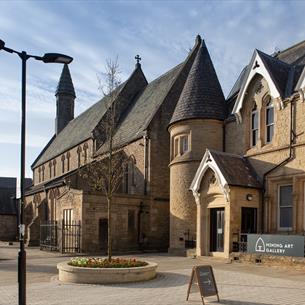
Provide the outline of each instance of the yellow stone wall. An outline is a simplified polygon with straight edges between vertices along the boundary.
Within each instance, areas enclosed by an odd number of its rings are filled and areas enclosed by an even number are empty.
[[[214,120],[189,120],[176,123],[170,127],[171,147],[170,180],[170,249],[172,252],[181,250],[183,251],[185,246],[185,242],[188,232],[190,237],[196,239],[196,205],[193,195],[189,189],[192,181],[198,168],[200,162],[207,148],[218,150],[222,151],[223,145],[223,122]],[[174,138],[181,134],[189,134],[189,151],[184,154],[174,157],[173,152]]]

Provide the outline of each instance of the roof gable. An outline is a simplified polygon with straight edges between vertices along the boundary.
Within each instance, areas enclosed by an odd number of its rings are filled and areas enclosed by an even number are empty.
[[[190,187],[196,199],[197,204],[199,201],[199,192],[202,180],[207,170],[210,169],[214,172],[218,182],[227,200],[229,200],[229,185],[253,188],[261,188],[261,184],[259,182],[256,174],[252,168],[249,162],[244,158],[238,155],[222,152],[207,149],[200,164]]]
[[[239,91],[232,113],[236,115],[241,120],[240,112],[243,106],[243,104],[248,87],[256,75],[261,75],[267,82],[270,90],[270,94],[274,99],[278,98],[281,100],[287,96],[288,92],[289,84],[288,80],[293,76],[291,73],[293,70],[291,66],[260,51],[255,50],[243,78],[241,82],[241,88]]]

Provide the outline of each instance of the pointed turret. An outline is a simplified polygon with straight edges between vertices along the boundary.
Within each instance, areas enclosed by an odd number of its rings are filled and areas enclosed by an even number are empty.
[[[56,90],[55,95],[56,96],[61,93],[66,94],[72,95],[74,98],[76,97],[74,88],[71,76],[68,65],[66,64],[64,64],[63,68],[58,85]]]
[[[56,113],[56,117],[55,128],[56,136],[74,117],[74,101],[76,97],[72,80],[70,72],[67,63],[63,67],[63,68],[57,88],[55,93],[57,106]]]
[[[170,125],[176,122],[191,119],[209,119],[224,120],[226,113],[225,99],[219,82],[211,59],[204,41],[202,39],[201,44],[180,97],[171,120]]]
[[[226,113],[226,108],[225,99],[214,68],[207,47],[199,35],[196,39],[196,43],[200,44],[193,63],[190,70],[171,119],[168,129],[170,133],[171,143],[170,182],[170,245],[169,252],[179,254],[185,254],[187,245],[191,241],[196,239],[196,220],[201,217],[197,210],[194,199],[188,189],[191,184],[203,154],[207,148],[219,151],[223,151],[223,126]]]

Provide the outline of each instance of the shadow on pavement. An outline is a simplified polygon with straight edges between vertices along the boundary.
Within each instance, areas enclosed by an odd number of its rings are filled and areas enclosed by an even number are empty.
[[[138,288],[142,289],[149,288],[147,289],[154,288],[163,288],[176,287],[186,285],[189,281],[190,277],[189,276],[177,273],[165,272],[158,272],[156,278],[148,281],[135,283],[115,284],[107,284],[107,286],[119,287],[126,288]]]
[[[271,303],[264,303],[250,302],[240,301],[230,300],[220,299],[220,303],[216,302],[218,301],[208,302],[214,304],[218,303],[216,304],[233,305],[275,305]]]

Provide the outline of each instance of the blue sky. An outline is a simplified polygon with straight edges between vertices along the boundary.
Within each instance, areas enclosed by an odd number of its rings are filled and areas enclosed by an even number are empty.
[[[135,63],[134,56],[139,53],[142,58],[142,68],[149,82],[185,59],[188,51],[194,44],[195,37],[198,33],[205,39],[226,96],[243,66],[247,64],[255,47],[269,54],[277,48],[282,50],[293,44],[305,39],[304,14],[305,2],[301,1],[139,1],[9,1],[1,0],[0,5],[0,39],[4,40],[9,47],[37,55],[41,55],[47,52],[58,52],[67,54],[75,58],[70,68],[77,96],[75,110],[78,114],[97,101],[102,94],[98,89],[97,75],[104,71],[105,61],[118,55],[122,81],[132,72]],[[38,154],[54,133],[55,109],[55,99],[54,94],[62,67],[57,64],[47,64],[29,59],[27,79],[27,176],[31,177],[30,166]],[[1,51],[0,59],[0,176],[19,176],[20,110],[20,76],[21,64],[18,56]]]

